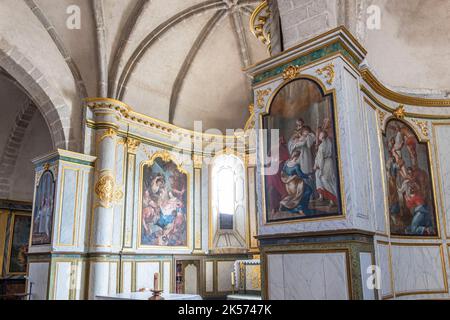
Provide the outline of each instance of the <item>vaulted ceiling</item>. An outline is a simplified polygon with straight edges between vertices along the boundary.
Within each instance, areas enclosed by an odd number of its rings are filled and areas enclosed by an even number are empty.
[[[193,128],[195,120],[202,120],[204,129],[213,128],[223,129],[243,127],[248,117],[248,106],[251,101],[250,81],[241,70],[246,67],[268,57],[267,48],[252,35],[249,29],[250,16],[260,0],[122,0],[118,1],[104,0],[26,0],[25,2],[49,33],[57,45],[78,83],[78,89],[81,94],[92,97],[105,96],[123,101],[131,106],[134,110],[185,128]],[[69,29],[66,24],[71,15],[66,12],[75,3],[81,10],[81,29]]]

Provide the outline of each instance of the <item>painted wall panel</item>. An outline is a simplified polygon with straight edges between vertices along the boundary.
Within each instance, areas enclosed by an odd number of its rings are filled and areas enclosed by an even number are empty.
[[[79,191],[78,193],[79,170],[63,169],[62,193],[62,202],[60,205],[60,213],[58,227],[58,237],[57,246],[73,246],[76,241],[76,227],[78,211],[78,203]]]
[[[138,291],[143,288],[154,289],[154,274],[160,271],[160,262],[136,262],[136,290]]]
[[[55,268],[54,291],[53,295],[55,300],[70,300],[70,295],[71,280],[72,262],[64,262],[58,263],[57,261]]]
[[[268,291],[270,299],[301,300],[347,300],[350,298],[349,293],[349,282],[347,268],[346,253],[323,253],[312,254],[307,253],[303,254],[267,255],[269,272]]]
[[[438,292],[447,291],[446,284],[446,275],[444,278],[443,259],[440,246],[408,246],[392,245],[392,265],[394,277],[395,288],[395,292],[397,296],[410,293],[433,292]]]
[[[374,287],[369,287],[370,284],[376,285],[371,280],[369,283],[369,277],[373,274],[371,274],[367,271],[372,271],[372,269],[368,269],[373,265],[372,257],[372,253],[360,253],[360,266],[362,278],[363,294],[364,301],[365,300],[375,300],[375,292]]]
[[[29,292],[31,291],[31,294],[30,300],[45,300],[47,299],[49,271],[49,263],[30,263],[29,268],[29,280],[28,284],[29,288]],[[31,289],[30,291],[30,283],[31,285]]]
[[[231,279],[231,274],[234,270],[234,261],[218,261],[217,264],[217,277],[218,291],[221,292],[229,292],[232,290]]]
[[[205,262],[205,280],[206,292],[209,293],[213,292],[214,290],[214,262],[210,261],[206,261],[208,262]]]

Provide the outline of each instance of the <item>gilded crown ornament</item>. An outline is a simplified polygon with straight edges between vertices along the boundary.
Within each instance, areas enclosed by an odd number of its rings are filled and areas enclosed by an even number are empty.
[[[300,71],[300,67],[298,66],[288,66],[283,72],[283,78],[285,81],[294,79],[295,78],[299,75]]]

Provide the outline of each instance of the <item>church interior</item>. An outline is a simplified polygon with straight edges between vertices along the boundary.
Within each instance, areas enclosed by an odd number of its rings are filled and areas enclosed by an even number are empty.
[[[444,0],[0,0],[0,300],[407,300],[450,299],[450,179],[450,71],[450,2]]]

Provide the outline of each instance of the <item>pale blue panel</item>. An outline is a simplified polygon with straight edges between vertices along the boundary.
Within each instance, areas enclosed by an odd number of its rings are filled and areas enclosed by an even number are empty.
[[[74,233],[75,228],[74,224],[76,216],[77,205],[77,201],[76,197],[80,196],[77,191],[77,180],[78,172],[74,170],[65,169],[64,172],[63,190],[62,201],[62,209],[60,218],[61,220],[59,224],[59,237],[58,246],[65,245],[73,245],[76,239]]]

